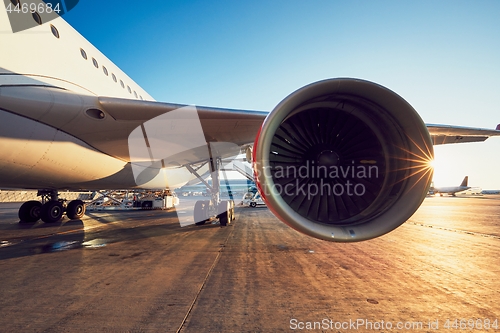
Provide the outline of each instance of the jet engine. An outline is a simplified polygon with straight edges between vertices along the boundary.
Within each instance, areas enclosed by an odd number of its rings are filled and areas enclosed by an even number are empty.
[[[392,91],[378,84],[358,79],[341,78],[321,81],[306,86],[289,95],[267,116],[255,140],[253,152],[253,166],[258,188],[269,208],[278,218],[296,230],[320,239],[339,242],[353,242],[375,238],[391,231],[406,221],[418,208],[427,194],[432,177],[433,148],[429,133],[423,121],[409,103]]]

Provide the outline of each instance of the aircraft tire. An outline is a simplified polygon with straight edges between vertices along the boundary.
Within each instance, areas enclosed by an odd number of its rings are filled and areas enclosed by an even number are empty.
[[[196,225],[203,225],[208,219],[208,211],[209,201],[204,200],[200,200],[195,203],[194,210],[194,220]]]
[[[235,219],[235,205],[234,200],[229,200],[230,206],[230,212],[231,210],[230,217],[230,221],[234,221]]]
[[[20,218],[20,223],[33,223],[37,222],[40,218],[40,213],[42,205],[42,203],[38,201],[28,201],[22,204],[19,210],[18,214],[19,220]]]
[[[69,219],[81,219],[84,215],[86,208],[85,203],[81,200],[72,200],[68,205],[66,209],[66,214]]]
[[[230,218],[231,214],[230,203],[227,201],[221,201],[218,206],[218,216],[220,223],[221,226],[226,226],[231,220]]]
[[[40,210],[40,216],[43,222],[48,223],[54,223],[60,221],[63,215],[64,211],[63,205],[58,201],[56,201],[52,200],[47,202],[43,204]]]

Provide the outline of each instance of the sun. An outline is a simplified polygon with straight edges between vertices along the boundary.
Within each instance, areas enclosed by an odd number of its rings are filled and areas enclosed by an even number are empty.
[[[435,159],[434,158],[430,160],[429,160],[426,162],[429,168],[431,168],[433,170],[435,169],[436,165]]]

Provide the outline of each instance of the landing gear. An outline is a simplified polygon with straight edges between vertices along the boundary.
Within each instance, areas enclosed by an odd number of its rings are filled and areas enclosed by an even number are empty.
[[[40,219],[46,223],[54,223],[61,220],[65,212],[69,219],[78,219],[82,218],[85,212],[85,203],[81,200],[72,200],[66,207],[65,200],[58,198],[58,192],[54,190],[38,190],[38,196],[41,196],[41,201],[28,201],[21,205],[18,214],[21,223],[35,223]]]
[[[235,208],[235,204],[233,199],[231,199],[230,201],[229,199],[230,207],[230,221],[234,221],[235,219],[235,212],[234,214]]]
[[[70,202],[66,208],[66,214],[69,219],[81,219],[85,213],[86,207],[83,201],[81,200],[74,200]]]
[[[42,205],[40,215],[40,217],[44,223],[54,223],[60,221],[62,217],[64,212],[64,208],[61,202],[57,201],[51,200]]]
[[[222,200],[217,206],[216,214],[216,218],[218,219],[221,226],[225,226],[235,220],[234,206],[235,208],[234,200]],[[194,220],[196,225],[202,225],[209,221],[212,214],[211,213],[214,209],[210,207],[210,201],[206,200],[200,200],[195,203],[194,212]]]
[[[221,226],[225,226],[235,219],[234,206],[235,208],[234,200],[220,200],[220,191],[219,172],[222,164],[220,158],[216,158],[209,161],[212,180],[212,184],[207,183],[197,172],[201,167],[201,166],[196,169],[189,165],[186,166],[187,169],[203,183],[204,183],[211,198],[210,200],[200,200],[195,203],[193,215],[195,224],[200,225],[204,224],[213,217],[217,218]]]
[[[42,205],[42,203],[38,201],[28,201],[22,204],[20,208],[18,214],[20,221],[24,223],[34,223],[40,219],[40,213]]]
[[[194,220],[196,225],[203,225],[209,218],[209,206],[210,202],[207,200],[201,200],[203,201],[198,201],[195,203],[194,210]]]
[[[229,201],[221,201],[218,205],[218,213],[217,217],[219,218],[220,224],[222,226],[226,226],[229,222],[230,224],[233,214],[230,205]]]

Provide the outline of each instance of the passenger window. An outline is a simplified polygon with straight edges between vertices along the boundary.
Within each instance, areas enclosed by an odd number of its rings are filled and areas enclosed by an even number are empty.
[[[36,22],[38,23],[36,24],[42,25],[42,20],[40,16],[37,12],[32,12],[32,16],[35,21]]]
[[[59,38],[59,33],[56,27],[51,24],[51,26],[50,24],[52,34],[57,38]]]
[[[108,76],[108,71],[106,67],[105,66],[101,67],[103,68],[103,71],[106,76]]]
[[[87,55],[85,51],[81,48],[80,47],[81,54],[84,59],[87,60]]]
[[[117,83],[117,79],[114,73],[112,73],[112,77],[115,83],[116,81]]]
[[[92,58],[93,64],[96,68],[99,68],[98,63],[95,58]]]
[[[122,80],[120,80],[120,85],[121,83],[122,88],[125,88],[125,86]]]

